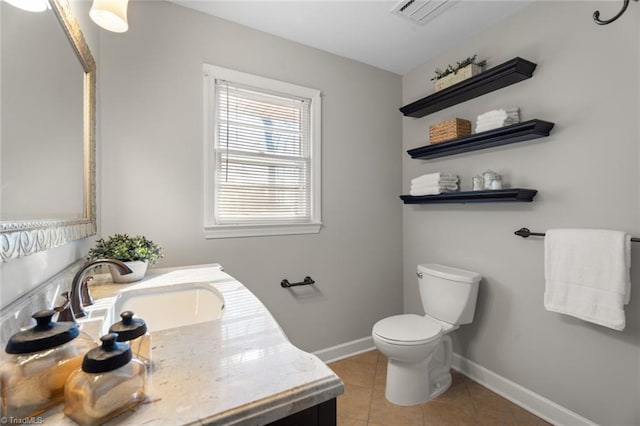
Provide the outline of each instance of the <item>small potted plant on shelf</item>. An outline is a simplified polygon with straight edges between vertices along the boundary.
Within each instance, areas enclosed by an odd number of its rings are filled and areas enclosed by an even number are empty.
[[[99,239],[96,243],[94,247],[89,250],[87,258],[89,261],[106,258],[119,260],[123,262],[133,270],[132,273],[121,275],[117,268],[109,266],[110,272],[115,283],[127,283],[141,280],[145,275],[148,265],[156,263],[163,255],[162,248],[152,241],[143,236],[130,236],[126,234],[115,234],[105,239]]]
[[[438,68],[435,71],[435,76],[430,80],[435,81],[435,90],[438,91],[478,74],[483,70],[486,65],[486,60],[476,61],[477,55],[473,55],[460,62],[457,62],[455,66],[449,65],[444,71]]]

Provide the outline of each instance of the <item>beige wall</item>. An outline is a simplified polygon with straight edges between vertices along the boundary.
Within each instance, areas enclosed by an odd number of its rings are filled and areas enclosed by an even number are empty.
[[[401,188],[401,118],[396,110],[400,106],[401,77],[387,72],[165,2],[131,2],[129,11],[130,29],[125,35],[103,33],[101,40],[102,176],[102,229],[105,236],[116,232],[143,233],[167,249],[162,266],[219,262],[265,303],[294,344],[311,351],[369,336],[372,325],[379,318],[402,311],[401,256],[401,204],[397,197]],[[202,68],[203,62],[322,90],[323,96],[322,151],[322,216],[324,225],[319,234],[291,236],[205,240],[203,236],[203,107]],[[280,287],[280,280],[298,281],[309,274],[318,285],[289,291]]]
[[[640,237],[638,131],[639,95],[639,36],[640,8],[632,7],[617,23],[604,27],[595,25],[590,16],[599,6],[604,13],[612,9],[610,2],[540,2],[469,41],[403,76],[403,104],[429,94],[433,70],[475,53],[495,66],[517,55],[539,64],[533,78],[420,119],[403,118],[403,149],[426,145],[428,125],[456,116],[473,120],[480,113],[500,107],[520,106],[523,120],[537,118],[557,123],[549,138],[428,161],[411,159],[405,152],[403,163],[403,190],[407,193],[410,179],[426,172],[445,171],[460,174],[465,189],[470,189],[472,176],[489,168],[505,175],[507,186],[539,189],[539,193],[532,204],[479,204],[404,206],[403,212],[403,263],[405,312],[422,312],[415,281],[415,268],[418,263],[436,262],[477,271],[483,275],[474,323],[456,331],[455,352],[595,422],[605,425],[640,425],[640,336],[640,251],[634,244],[632,273],[633,287],[631,303],[626,308],[627,328],[620,332],[543,310],[544,275],[542,238],[523,240],[512,233],[523,226],[539,232],[558,227],[586,227],[620,229]]]

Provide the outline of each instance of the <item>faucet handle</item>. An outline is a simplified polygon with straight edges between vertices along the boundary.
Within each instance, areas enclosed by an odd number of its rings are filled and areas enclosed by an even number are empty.
[[[59,306],[53,308],[54,311],[58,313],[57,321],[68,321],[75,322],[75,317],[72,310],[70,300],[70,296],[69,292],[64,292],[60,294],[65,299],[63,303]]]
[[[69,292],[64,292],[59,295],[65,299],[63,303],[62,304],[52,309],[56,312],[60,312],[67,308],[69,306],[70,302]]]

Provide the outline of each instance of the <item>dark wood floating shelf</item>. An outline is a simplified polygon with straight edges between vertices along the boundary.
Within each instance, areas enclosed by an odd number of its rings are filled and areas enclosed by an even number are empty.
[[[510,189],[476,191],[454,192],[444,193],[437,195],[414,196],[406,195],[399,196],[405,204],[451,203],[510,202],[531,202],[537,193],[537,190],[518,188],[508,188]]]
[[[406,151],[413,158],[429,159],[452,155],[498,146],[540,138],[549,136],[550,132],[554,126],[554,123],[535,119],[499,128],[444,142],[424,146]]]
[[[475,76],[453,85],[400,108],[401,112],[406,116],[419,118],[435,112],[491,92],[532,77],[537,64],[518,57],[508,61],[482,72]]]

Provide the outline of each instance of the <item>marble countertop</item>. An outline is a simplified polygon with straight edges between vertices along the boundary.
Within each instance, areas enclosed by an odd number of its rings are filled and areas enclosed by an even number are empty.
[[[225,312],[218,320],[154,332],[152,336],[152,365],[147,387],[148,400],[133,410],[118,417],[107,424],[130,425],[181,425],[196,424],[263,425],[339,396],[344,390],[343,382],[316,356],[300,350],[290,343],[278,324],[262,303],[242,284],[221,270],[218,264],[200,266],[149,270],[144,281],[129,285],[104,283],[91,286],[96,304],[108,302],[117,292],[126,288],[195,282],[210,282],[225,298]],[[62,414],[62,406],[44,418],[45,424],[76,424]]]

